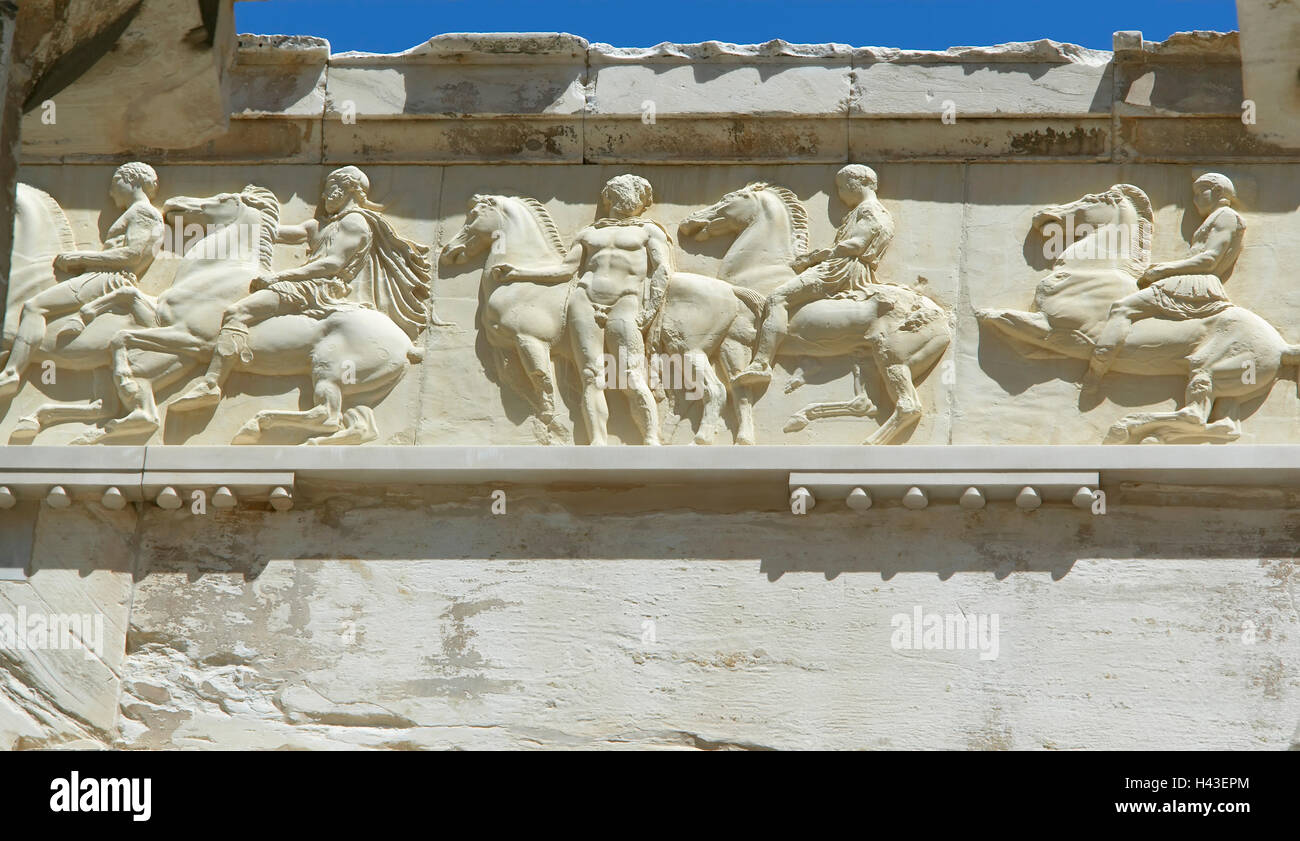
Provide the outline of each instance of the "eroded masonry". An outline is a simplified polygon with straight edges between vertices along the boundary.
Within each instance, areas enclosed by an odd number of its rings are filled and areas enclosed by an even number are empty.
[[[1283,748],[1300,736],[1300,615],[1296,608],[1300,481],[1300,146],[1286,136],[1274,77],[1261,82],[1236,33],[1183,32],[1157,44],[1122,31],[1110,53],[1047,41],[931,52],[776,42],[617,48],[564,35],[441,35],[400,55],[336,54],[319,38],[230,34],[220,65],[222,124],[195,117],[194,145],[155,126],[162,103],[109,84],[120,53],[24,114],[0,374],[0,605],[0,746],[332,747],[684,746],[688,747]],[[930,635],[931,618],[972,617],[970,637]]]

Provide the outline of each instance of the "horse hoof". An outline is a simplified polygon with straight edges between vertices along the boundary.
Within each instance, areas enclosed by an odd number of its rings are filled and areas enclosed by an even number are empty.
[[[26,417],[20,419],[15,427],[11,432],[9,444],[30,444],[38,434],[41,428],[39,422],[30,417]]]
[[[1121,444],[1128,443],[1130,436],[1126,427],[1117,424],[1110,428],[1104,438],[1103,444]]]
[[[219,401],[219,396],[214,397],[194,395],[196,396],[185,395],[173,401],[168,407],[168,411],[173,412],[184,412],[210,408],[216,405]]]
[[[797,413],[788,420],[783,428],[783,432],[790,433],[800,431],[809,425],[809,419],[800,413]]]
[[[231,444],[252,444],[257,442],[260,438],[261,433],[259,425],[255,422],[249,422],[244,425],[235,435],[231,440]]]

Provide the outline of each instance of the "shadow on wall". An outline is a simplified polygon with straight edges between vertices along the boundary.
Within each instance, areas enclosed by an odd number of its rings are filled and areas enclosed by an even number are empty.
[[[257,578],[270,562],[288,560],[349,560],[382,561],[475,559],[545,565],[549,559],[582,559],[610,562],[741,563],[774,581],[788,573],[820,573],[829,580],[846,573],[869,573],[887,580],[900,573],[927,573],[945,580],[961,572],[1005,578],[1014,573],[1042,573],[1060,581],[1078,561],[1091,558],[1161,560],[1294,558],[1300,541],[1300,507],[1293,492],[1256,491],[1252,497],[1202,490],[1187,491],[1110,489],[1106,514],[1097,515],[1057,503],[1026,513],[1003,501],[970,513],[945,502],[917,512],[884,502],[863,513],[850,512],[837,500],[825,500],[806,516],[789,514],[783,487],[750,492],[730,487],[624,488],[504,487],[507,514],[492,515],[492,488],[478,486],[376,496],[374,491],[343,492],[302,487],[294,491],[301,507],[282,513],[254,510],[198,515],[146,507],[138,522],[134,511],[106,512],[96,506],[40,511],[33,569],[114,569],[142,579],[154,573],[184,573],[192,582],[211,572]],[[60,553],[72,533],[91,528],[104,548],[97,559]]]

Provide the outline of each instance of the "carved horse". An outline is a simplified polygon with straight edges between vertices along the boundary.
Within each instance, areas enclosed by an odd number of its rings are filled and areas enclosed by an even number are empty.
[[[788,333],[778,347],[778,356],[790,358],[852,358],[855,396],[850,400],[813,403],[796,412],[783,427],[787,433],[800,430],[816,419],[844,416],[865,417],[877,412],[863,387],[861,365],[869,360],[875,364],[895,405],[893,411],[864,444],[894,443],[918,422],[924,411],[914,383],[935,365],[952,341],[946,312],[926,296],[901,286],[882,285],[874,296],[864,301],[849,297],[812,301],[799,308],[790,318]],[[728,194],[713,205],[688,216],[679,225],[680,234],[702,240],[721,235],[736,235],[722,260],[721,279],[746,286],[765,297],[783,283],[795,277],[790,261],[808,249],[807,214],[795,195],[787,189],[757,181]],[[801,367],[785,388],[788,393],[804,384]],[[745,387],[735,387],[738,402],[751,400]],[[746,347],[741,369],[752,359],[752,347]]]
[[[492,268],[501,263],[529,266],[562,262],[565,248],[557,229],[545,207],[533,199],[499,195],[473,195],[464,226],[442,250],[441,260],[458,264],[487,251],[481,278],[479,318],[500,379],[529,401],[547,430],[544,440],[564,433],[555,420],[555,387],[551,366],[552,352],[574,363],[574,355],[566,332],[565,313],[570,284],[499,280]],[[671,274],[659,326],[660,342],[651,351],[676,355],[702,385],[705,403],[694,444],[711,444],[721,422],[721,411],[726,399],[727,389],[713,368],[713,360],[726,348],[732,356],[752,338],[754,297],[714,278],[679,272]],[[753,443],[752,421],[738,429],[737,443]]]
[[[1283,366],[1300,364],[1300,345],[1289,344],[1268,322],[1245,308],[1233,306],[1208,318],[1177,320],[1153,317],[1136,321],[1114,356],[1113,371],[1149,376],[1179,376],[1187,381],[1184,407],[1172,412],[1136,413],[1125,416],[1110,428],[1106,443],[1231,441],[1240,436],[1239,406],[1245,399],[1267,392]],[[1071,203],[1042,209],[1032,218],[1037,230],[1052,222],[1077,236],[1055,260],[1053,271],[1039,282],[1035,294],[1033,311],[977,309],[977,320],[1030,348],[1030,357],[1088,359],[1113,303],[1138,291],[1137,281],[1149,265],[1153,217],[1150,201],[1143,191],[1129,184],[1118,184],[1101,193],[1086,195]]]
[[[73,345],[99,335],[88,355],[102,365],[111,365],[115,387],[126,414],[77,439],[75,443],[105,442],[151,433],[161,426],[154,391],[193,378],[210,359],[224,309],[247,294],[252,276],[269,271],[280,206],[271,191],[251,185],[238,193],[224,193],[208,198],[175,197],[163,205],[166,216],[180,215],[206,225],[207,234],[187,247],[171,286],[154,301],[132,286],[100,301],[93,320]],[[247,340],[253,361],[236,365],[236,370],[265,375],[312,376],[314,407],[305,411],[262,410],[239,430],[231,443],[254,443],[269,429],[286,428],[312,435],[307,444],[353,444],[375,439],[378,434],[371,409],[356,401],[378,399],[387,394],[403,375],[409,362],[420,361],[420,353],[401,329],[380,311],[360,307],[317,319],[299,315],[277,316],[253,327]],[[75,419],[90,423],[112,415],[114,409],[101,399],[73,405],[47,404],[21,423],[29,440],[46,424]],[[152,324],[121,325],[115,312],[143,310],[150,313]],[[115,333],[105,342],[101,321],[111,322]],[[355,404],[344,411],[344,399]]]
[[[78,249],[72,230],[64,212],[52,197],[34,187],[19,182],[16,192],[13,257],[4,330],[4,347],[9,348],[12,344],[24,303],[59,280],[52,265],[55,255]],[[93,323],[69,341],[64,341],[62,330],[70,317],[52,319],[41,345],[33,351],[30,365],[37,367],[53,362],[56,371],[107,371],[109,345],[117,332],[139,325],[131,315],[109,314]],[[69,421],[93,422],[111,416],[117,409],[116,397],[106,378],[99,378],[94,390],[106,393],[105,397],[82,403],[46,403],[33,414],[20,420],[11,435],[10,443],[30,443],[42,426]]]

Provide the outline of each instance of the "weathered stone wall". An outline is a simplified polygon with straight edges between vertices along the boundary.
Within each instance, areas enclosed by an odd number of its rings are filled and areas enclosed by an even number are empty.
[[[1058,499],[1029,512],[1002,501],[972,512],[947,503],[913,511],[886,497],[862,513],[828,499],[804,517],[792,514],[786,482],[619,479],[437,485],[393,478],[297,479],[289,512],[247,495],[235,509],[160,509],[139,480],[125,509],[107,508],[93,479],[63,508],[24,491],[0,516],[1,567],[25,568],[26,580],[0,581],[0,612],[101,614],[103,651],[0,651],[0,747],[105,746],[132,748],[1140,748],[1281,749],[1300,741],[1295,484],[1273,474],[1255,484],[1125,482],[1101,473],[1104,508],[1084,511]],[[1151,198],[1156,261],[1183,256],[1200,221],[1191,205],[1192,180],[1210,170],[1232,178],[1248,229],[1228,294],[1300,343],[1300,292],[1287,280],[1300,260],[1300,152],[1255,137],[1242,122],[1241,59],[1234,34],[1186,33],[1157,44],[1118,32],[1114,54],[1047,42],[929,53],[829,45],[675,45],[623,50],[569,36],[441,36],[400,56],[332,55],[319,39],[244,35],[230,71],[230,131],[183,150],[123,142],[110,149],[67,152],[70,137],[27,116],[20,179],[57,199],[81,248],[97,248],[116,213],[106,194],[114,166],[133,158],[154,164],[164,198],[215,195],[254,183],[276,194],[285,224],[313,216],[326,174],[341,164],[359,164],[396,232],[439,253],[464,227],[471,197],[491,193],[537,198],[566,243],[596,218],[601,185],[627,171],[647,178],[656,198],[645,214],[672,235],[678,270],[718,276],[731,239],[681,235],[681,220],[754,181],[790,188],[807,211],[809,247],[829,245],[843,216],[834,175],[847,162],[872,164],[898,233],[878,269],[881,279],[919,291],[943,308],[953,340],[918,386],[925,414],[901,445],[1098,444],[1119,416],[1182,407],[1185,381],[1114,373],[1094,404],[1077,395],[1083,360],[1028,357],[977,321],[983,308],[1031,310],[1037,284],[1053,269],[1031,220],[1039,210],[1129,182]],[[404,448],[539,445],[549,434],[523,397],[497,380],[480,321],[483,256],[436,263],[432,303],[455,328],[431,327],[416,339],[424,357],[374,409],[381,444]],[[884,417],[830,417],[786,433],[787,420],[804,406],[853,395],[851,364],[842,358],[807,367],[804,386],[788,392],[795,365],[783,364],[755,410],[759,444],[858,444]],[[173,415],[137,445],[225,445],[254,412],[309,404],[310,383],[236,372],[215,411]],[[897,648],[895,619],[915,612],[999,617],[998,653]],[[1298,442],[1300,407],[1291,369],[1245,410],[1237,447]],[[26,382],[0,415],[0,441],[43,402],[84,398],[104,373],[60,372],[56,383]],[[558,424],[584,444],[573,367],[557,359]],[[701,418],[698,404],[663,403],[665,444],[689,445]],[[639,440],[625,401],[610,399],[613,443]],[[146,293],[167,289],[180,261],[163,253],[141,284]],[[63,445],[95,425],[69,422],[41,431],[37,444]],[[37,470],[7,449],[0,484]],[[277,245],[274,268],[302,265],[305,246]],[[879,373],[865,370],[865,392],[888,406]],[[664,463],[687,470],[697,450],[667,450]],[[729,410],[716,443],[731,447],[737,425]],[[210,471],[246,469],[214,457]]]
[[[842,510],[792,517],[781,492],[757,494],[731,488],[508,488],[508,514],[493,517],[484,486],[391,495],[369,488],[319,487],[300,493],[299,509],[197,516],[184,512],[41,511],[32,583],[4,586],[5,611],[24,601],[107,611],[106,662],[63,651],[7,662],[3,728],[6,746],[101,743],[133,747],[673,747],[1282,749],[1295,731],[1295,539],[1300,526],[1294,495],[1261,497],[1225,510],[1218,495],[1183,500],[1116,493],[1104,518],[1067,508],[909,511],[891,506],[865,516]],[[891,648],[892,617],[925,612],[999,614],[1001,647],[995,660],[981,660],[977,651],[910,651]],[[1243,642],[1247,622],[1255,627],[1254,645]]]

